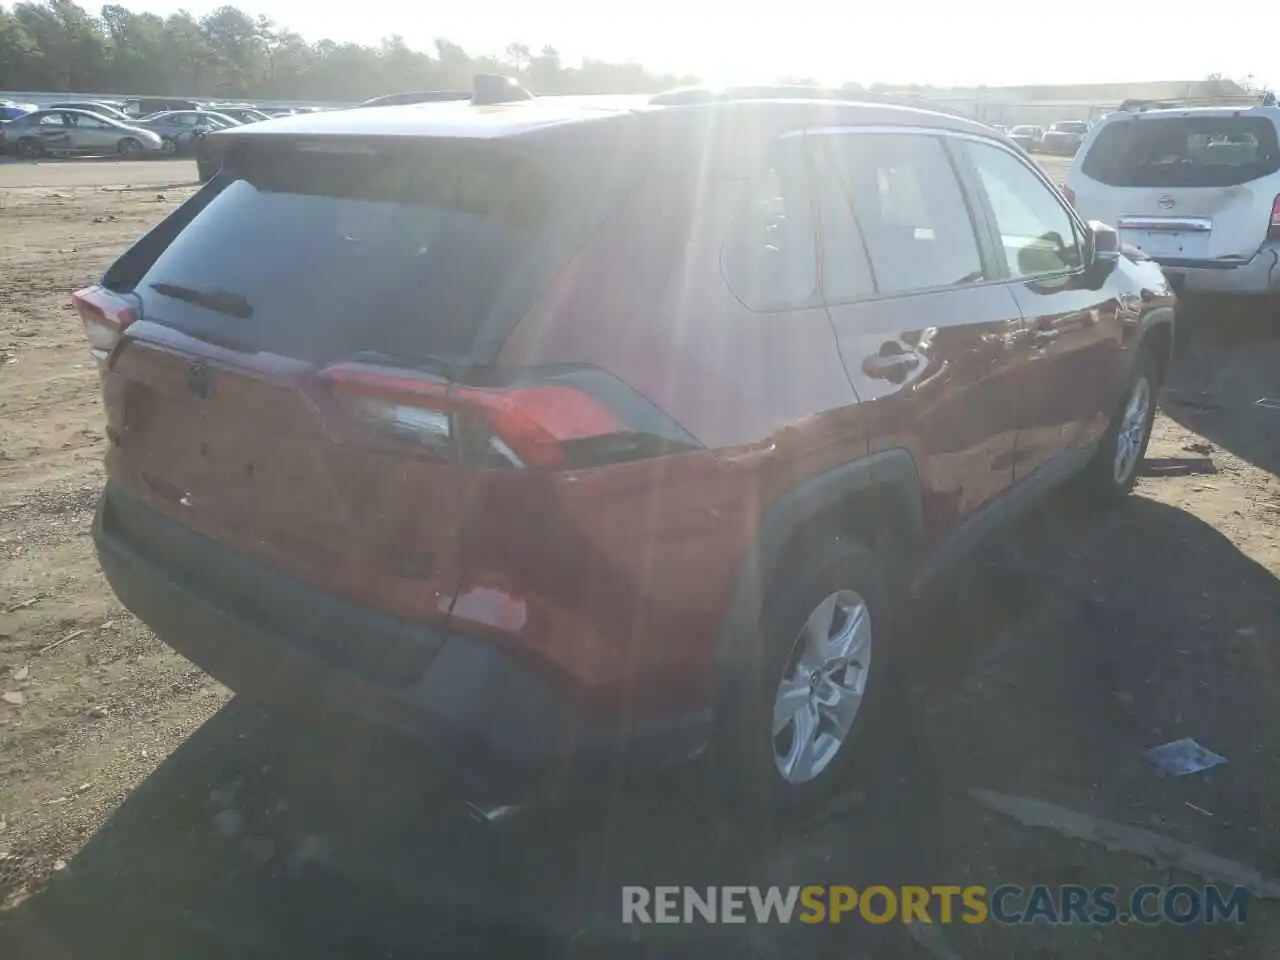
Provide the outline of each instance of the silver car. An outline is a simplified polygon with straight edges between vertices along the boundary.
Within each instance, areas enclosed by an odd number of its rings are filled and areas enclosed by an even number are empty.
[[[82,110],[60,109],[37,110],[11,121],[4,126],[4,137],[7,149],[20,157],[35,158],[48,155],[69,154],[117,154],[125,158],[135,158],[162,152],[162,141],[159,135],[135,125],[124,124],[104,116]]]
[[[239,125],[237,120],[217,112],[204,110],[179,110],[157,113],[138,120],[134,124],[161,136],[164,152],[171,154],[188,153],[194,151],[194,139],[196,135]]]

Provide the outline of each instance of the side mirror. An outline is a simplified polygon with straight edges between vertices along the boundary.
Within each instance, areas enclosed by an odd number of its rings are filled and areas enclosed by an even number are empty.
[[[1121,253],[1121,243],[1118,231],[1112,227],[1100,221],[1093,220],[1088,223],[1089,233],[1088,258],[1090,262],[1111,261],[1118,259]]]

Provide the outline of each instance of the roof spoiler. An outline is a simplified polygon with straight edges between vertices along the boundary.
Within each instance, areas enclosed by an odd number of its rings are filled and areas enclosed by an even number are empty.
[[[487,105],[521,101],[534,99],[534,95],[524,88],[515,79],[495,74],[477,74],[474,79],[471,101],[473,105]]]

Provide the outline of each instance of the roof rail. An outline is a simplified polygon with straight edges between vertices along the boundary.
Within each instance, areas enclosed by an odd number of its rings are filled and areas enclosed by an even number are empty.
[[[671,89],[650,97],[649,103],[653,105],[677,105],[755,99],[812,99],[879,104],[928,110],[962,116],[961,112],[922,97],[853,88],[836,88],[810,85],[788,84],[772,84],[716,88],[692,86]]]
[[[676,88],[654,95],[649,102],[654,105],[681,105],[685,104],[754,99],[860,99],[854,95],[847,95],[837,89],[810,85],[790,84],[768,84],[764,85],[747,85],[718,88],[696,86]]]
[[[1181,98],[1171,99],[1126,99],[1117,107],[1118,112],[1138,113],[1153,110],[1198,107],[1228,107],[1235,106],[1243,108],[1255,106],[1277,106],[1276,95],[1268,90],[1260,93],[1249,94]]]
[[[477,74],[474,79],[471,101],[473,105],[487,105],[529,100],[534,99],[534,95],[524,88],[515,79],[495,74]]]

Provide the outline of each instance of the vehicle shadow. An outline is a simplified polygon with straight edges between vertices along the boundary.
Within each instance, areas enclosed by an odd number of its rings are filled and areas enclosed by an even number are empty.
[[[1264,310],[1214,300],[1196,304],[1179,318],[1179,348],[1162,397],[1161,409],[1177,423],[1274,475],[1280,475],[1280,334],[1276,319]],[[1278,401],[1275,405],[1259,404],[1266,399]]]
[[[1280,750],[1280,731],[1270,720],[1280,708],[1280,664],[1273,655],[1274,624],[1280,621],[1280,581],[1222,534],[1187,511],[1136,495],[1100,516],[1062,496],[1028,518],[912,627],[915,649],[930,653],[913,659],[910,722],[917,725],[917,770],[928,775],[939,810],[938,830],[930,830],[937,853],[929,877],[971,876],[989,886],[1026,882],[1135,885],[1181,882],[1145,861],[1006,822],[993,840],[991,823],[956,812],[966,785],[1044,800],[1096,817],[1141,826],[1268,872],[1280,859],[1280,827],[1273,811],[1280,788],[1280,772],[1271,760]],[[959,956],[1162,957],[1267,956],[1280,949],[1280,914],[1253,915],[1248,929],[1219,926],[1018,929],[985,926],[947,933]],[[1230,762],[1206,775],[1161,780],[1142,757],[1146,749],[1187,736],[1226,755]]]
[[[1161,717],[1172,740],[1180,724],[1210,745],[1235,745],[1245,724],[1259,758],[1277,755],[1263,720],[1276,707],[1274,670],[1257,669],[1243,680],[1235,671],[1252,651],[1227,644],[1205,624],[1273,623],[1280,606],[1277,581],[1210,527],[1180,510],[1137,497],[1099,519],[1057,502],[1031,518],[951,591],[904,622],[900,639],[912,656],[899,684],[901,722],[877,741],[860,741],[866,773],[821,815],[803,823],[729,822],[709,803],[699,767],[645,778],[619,776],[569,807],[541,810],[498,830],[473,823],[454,805],[415,746],[333,717],[304,721],[273,716],[237,699],[195,733],[140,786],[49,886],[0,917],[0,955],[38,958],[503,956],[597,958],[838,955],[921,956],[897,926],[627,927],[620,922],[621,886],[628,884],[930,884],[987,873],[1011,882],[1052,873],[1059,853],[1038,831],[994,831],[966,796],[975,785],[1054,798],[1080,783],[1109,785],[1095,796],[1093,813],[1135,818],[1134,796],[1153,804],[1136,754],[1153,736],[1142,714]],[[1206,807],[1264,811],[1276,778],[1237,749]],[[1198,960],[1239,932],[1180,928],[1142,932],[1144,955]],[[964,956],[1012,956],[1024,932],[972,930],[982,948]],[[1280,857],[1275,829],[1246,837],[1249,850],[1222,849],[1224,855]],[[1105,883],[1083,855],[1072,854],[1073,881]],[[1051,955],[1128,956],[1134,952],[1088,949]],[[1216,692],[1204,707],[1201,680]],[[1114,690],[1132,691],[1133,699],[1120,704]]]

